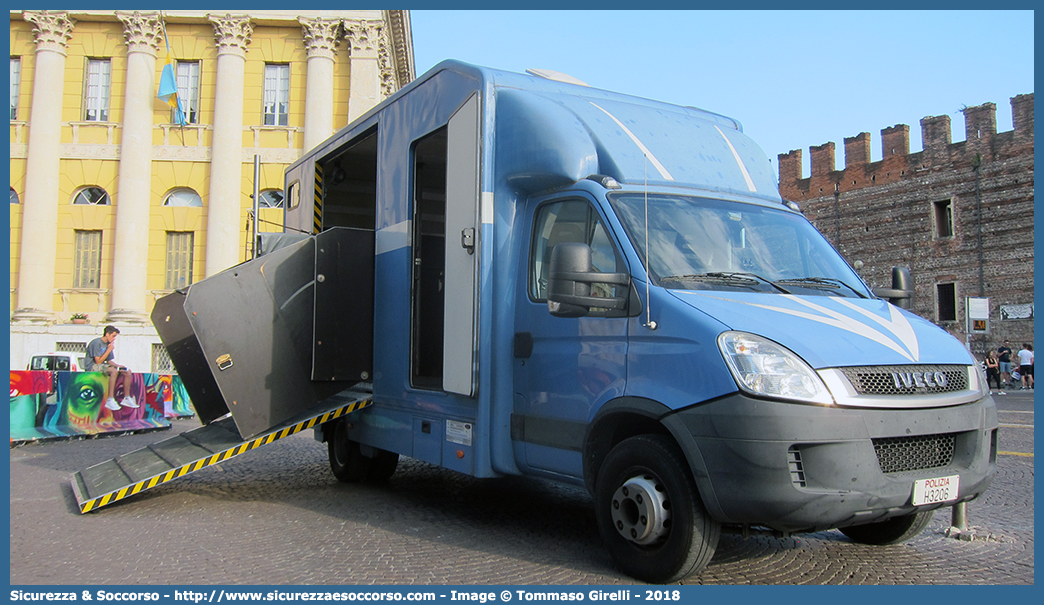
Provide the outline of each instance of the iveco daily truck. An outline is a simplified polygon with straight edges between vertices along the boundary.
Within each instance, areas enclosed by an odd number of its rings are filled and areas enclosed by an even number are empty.
[[[910,539],[926,527],[934,510],[979,497],[995,472],[998,426],[995,407],[973,358],[961,343],[933,324],[878,297],[793,205],[781,200],[769,160],[735,120],[715,113],[595,89],[554,73],[518,74],[444,61],[298,160],[285,173],[286,233],[264,242],[265,254],[161,300],[152,316],[201,417],[208,424],[231,412],[241,439],[253,439],[304,414],[328,447],[332,472],[343,481],[387,479],[403,455],[478,477],[523,474],[587,486],[605,545],[622,571],[646,582],[674,582],[707,566],[722,530],[786,534],[838,528],[857,543],[890,544]],[[317,415],[346,400],[345,392],[367,400],[340,416]]]

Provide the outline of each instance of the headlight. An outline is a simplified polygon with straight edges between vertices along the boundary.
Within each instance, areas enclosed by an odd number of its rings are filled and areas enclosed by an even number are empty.
[[[737,383],[741,389],[755,395],[828,405],[833,404],[833,398],[823,382],[813,369],[795,354],[781,345],[762,337],[742,332],[724,332],[718,338],[718,345]]]

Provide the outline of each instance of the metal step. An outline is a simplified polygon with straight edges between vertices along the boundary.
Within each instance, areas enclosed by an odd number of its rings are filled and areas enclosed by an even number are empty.
[[[87,513],[207,467],[366,407],[373,404],[371,393],[349,389],[324,401],[325,405],[304,414],[302,418],[293,419],[265,434],[249,440],[242,440],[232,417],[227,417],[74,473],[71,483],[81,513]]]

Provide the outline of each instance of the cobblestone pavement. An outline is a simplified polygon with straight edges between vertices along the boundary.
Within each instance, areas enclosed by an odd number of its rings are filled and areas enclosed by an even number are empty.
[[[520,477],[477,480],[406,458],[386,485],[347,485],[337,482],[328,469],[325,447],[306,432],[258,449],[87,515],[80,515],[68,481],[74,471],[168,437],[168,432],[30,445],[10,450],[11,584],[229,585],[430,584],[634,584],[633,580],[616,571],[598,538],[591,501],[584,490]],[[857,545],[835,530],[783,539],[723,535],[716,555],[707,570],[686,580],[690,584],[1033,584],[1033,395],[1019,392],[997,397],[1001,424],[999,472],[989,492],[968,507],[969,522],[976,530],[977,540],[962,541],[947,537],[951,509],[940,509],[928,530],[907,544],[884,547]],[[195,429],[198,420],[176,421],[174,431]]]

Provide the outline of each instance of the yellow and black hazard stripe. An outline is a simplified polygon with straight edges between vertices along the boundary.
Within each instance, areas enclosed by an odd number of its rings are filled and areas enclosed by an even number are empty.
[[[120,489],[80,503],[80,513],[87,513],[183,476],[209,466],[219,463],[249,451],[295,434],[303,430],[311,428],[355,411],[372,405],[372,399],[364,399],[336,409],[277,431],[261,436],[228,449],[137,482]]]
[[[314,202],[313,225],[313,234],[317,234],[321,232],[322,228],[323,181],[323,166],[317,162],[315,165],[314,188]]]

